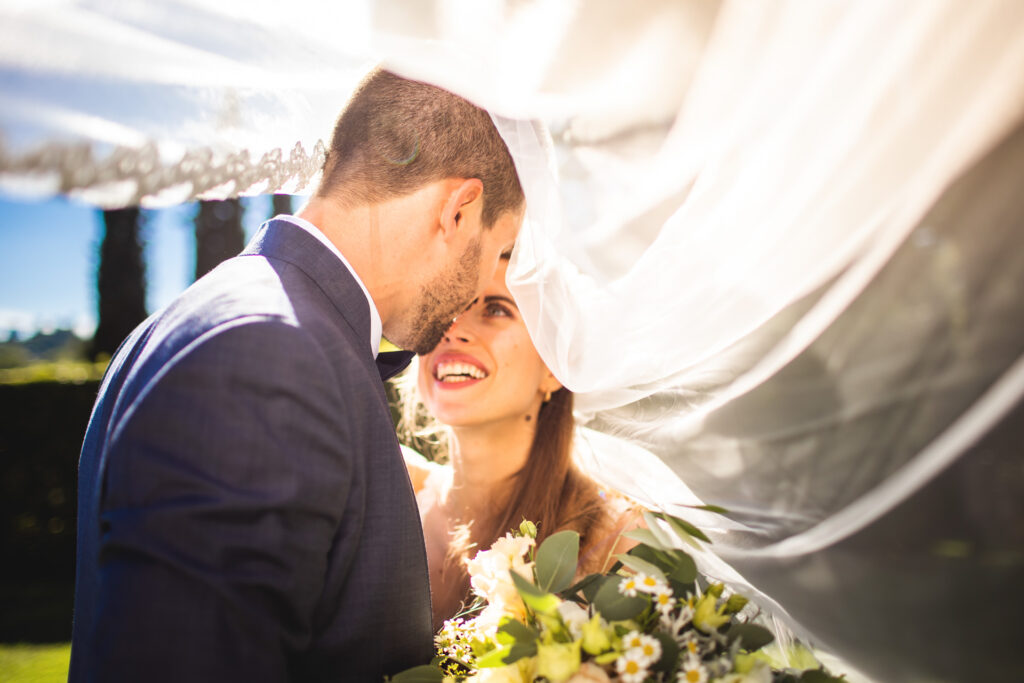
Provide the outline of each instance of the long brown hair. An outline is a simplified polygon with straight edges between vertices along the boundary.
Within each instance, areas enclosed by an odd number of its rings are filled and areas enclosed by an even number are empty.
[[[518,528],[523,519],[533,521],[538,527],[538,543],[556,531],[571,529],[581,533],[581,545],[586,546],[587,533],[600,520],[603,510],[597,486],[574,466],[572,455],[575,424],[573,416],[573,393],[563,388],[551,394],[551,399],[542,405],[538,415],[535,435],[525,464],[514,476],[509,493],[499,513],[487,524],[478,525],[471,533],[474,549],[486,549],[497,539],[509,531]]]
[[[573,459],[573,445],[575,429],[572,392],[563,388],[555,392],[540,408],[535,433],[526,462],[512,477],[507,496],[499,502],[495,514],[489,518],[475,520],[452,530],[447,553],[445,571],[457,571],[461,576],[458,595],[441,596],[439,601],[455,609],[459,600],[469,603],[470,583],[464,560],[480,549],[487,549],[500,537],[519,526],[524,519],[534,522],[538,529],[538,544],[556,531],[570,529],[579,532],[581,549],[598,540],[598,531],[608,524],[609,514],[596,484],[576,468]],[[425,409],[417,399],[410,406],[409,385],[402,387],[404,432],[408,435],[412,425],[419,421],[420,429],[415,430],[419,437],[437,435],[441,428],[436,422],[424,424]],[[448,441],[435,439],[445,457],[450,447]]]

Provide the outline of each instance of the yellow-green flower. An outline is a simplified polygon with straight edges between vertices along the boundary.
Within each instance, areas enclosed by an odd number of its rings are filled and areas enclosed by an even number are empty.
[[[615,635],[613,629],[605,623],[599,614],[595,614],[589,621],[583,624],[582,629],[582,646],[583,650],[592,655],[597,655],[606,651],[612,647],[612,637]]]
[[[729,621],[729,616],[724,614],[725,607],[723,606],[716,609],[717,598],[712,594],[709,593],[704,595],[697,601],[693,618],[694,625],[700,630],[706,633],[710,633]]]
[[[519,529],[522,536],[533,538],[537,538],[537,528],[535,524],[528,520],[524,519],[521,523]]]
[[[581,663],[580,640],[570,643],[539,643],[536,658],[536,675],[544,677],[551,681],[565,681],[575,673],[580,667]]]

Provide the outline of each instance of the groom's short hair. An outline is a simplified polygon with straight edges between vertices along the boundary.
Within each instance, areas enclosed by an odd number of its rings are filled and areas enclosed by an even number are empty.
[[[324,165],[318,196],[335,196],[348,205],[365,205],[409,194],[430,183],[447,178],[479,178],[483,184],[482,224],[489,228],[502,215],[509,211],[518,212],[523,206],[524,196],[511,156],[487,112],[462,98],[441,88],[401,77],[378,67],[365,77],[338,118]]]

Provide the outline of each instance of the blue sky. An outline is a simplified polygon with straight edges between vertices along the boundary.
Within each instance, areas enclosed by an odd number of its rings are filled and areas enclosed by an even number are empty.
[[[95,285],[99,246],[103,233],[102,214],[94,207],[59,198],[44,200],[26,200],[0,193],[0,340],[5,340],[13,329],[23,336],[39,330],[47,331],[58,328],[73,328],[82,336],[89,336],[95,327],[96,307]],[[147,271],[147,310],[151,312],[164,305],[191,283],[194,269],[194,230],[192,220],[196,210],[194,203],[144,212],[144,252]],[[243,224],[247,239],[270,214],[270,196],[243,198],[245,209]]]

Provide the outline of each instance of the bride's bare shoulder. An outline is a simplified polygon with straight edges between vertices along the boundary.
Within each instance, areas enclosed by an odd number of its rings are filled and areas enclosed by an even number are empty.
[[[414,491],[418,494],[431,484],[432,479],[436,480],[439,472],[443,470],[443,466],[429,460],[418,452],[402,444],[401,450]]]
[[[581,550],[580,565],[584,573],[606,571],[614,562],[614,555],[626,552],[634,546],[636,542],[621,535],[625,532],[644,525],[643,516],[643,507],[634,501],[614,491],[602,488],[599,492],[604,508],[603,520],[591,532],[587,547]]]

